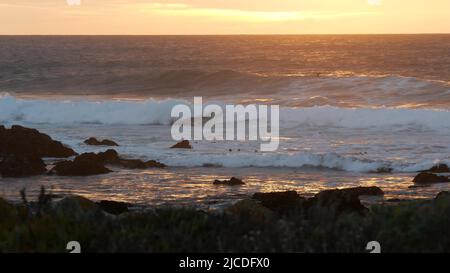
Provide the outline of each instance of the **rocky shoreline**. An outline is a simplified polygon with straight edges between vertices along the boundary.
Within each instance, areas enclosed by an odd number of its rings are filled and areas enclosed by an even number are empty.
[[[383,252],[450,252],[450,236],[448,232],[450,225],[450,192],[441,192],[434,199],[425,201],[409,201],[391,205],[373,205],[369,207],[363,206],[358,198],[362,195],[383,195],[382,190],[374,186],[323,191],[310,198],[304,198],[294,191],[262,193],[256,193],[252,196],[227,207],[222,211],[206,211],[190,208],[159,207],[142,210],[132,210],[133,204],[104,200],[95,202],[81,196],[67,196],[55,202],[58,197],[48,193],[43,188],[37,200],[32,202],[27,200],[26,193],[22,192],[22,203],[13,205],[0,197],[0,252],[65,252],[65,244],[69,241],[77,240],[81,243],[85,252],[365,252],[365,244],[370,241],[379,241],[383,248]]]
[[[22,202],[14,204],[0,198],[0,252],[65,252],[65,242],[79,240],[86,251],[95,252],[365,252],[365,243],[376,240],[382,244],[384,252],[450,252],[450,216],[450,192],[443,191],[432,199],[365,205],[359,200],[363,196],[384,196],[383,190],[377,187],[355,187],[353,188],[324,190],[307,199],[296,191],[274,192],[257,192],[218,211],[163,206],[138,209],[132,204],[110,200],[93,201],[81,196],[54,196],[43,188],[37,200],[29,201],[24,190],[20,193]],[[131,169],[166,168],[164,164],[153,160],[147,161],[124,158],[111,148],[104,152],[77,154],[74,150],[36,130],[15,125],[8,129],[0,125],[0,174],[4,177],[23,177],[39,175],[78,176],[89,176],[113,172],[109,167]],[[411,187],[421,187],[433,184],[450,182],[448,165],[441,164],[419,172],[412,182]],[[215,180],[210,183],[219,187],[241,187],[247,183],[233,176],[230,180]],[[89,138],[85,145],[118,146],[114,141]],[[169,148],[191,149],[189,142],[183,141]],[[43,160],[49,157],[59,159],[54,163],[47,165]]]

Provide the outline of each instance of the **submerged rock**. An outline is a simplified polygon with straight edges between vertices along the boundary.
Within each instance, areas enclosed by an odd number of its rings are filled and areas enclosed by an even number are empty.
[[[441,176],[434,174],[426,172],[421,172],[423,173],[419,173],[413,180],[414,183],[417,184],[423,185],[424,184],[445,183],[450,182],[450,180],[449,178],[445,176]]]
[[[300,197],[296,191],[286,191],[284,192],[280,192],[260,193],[256,193],[251,197],[254,199],[260,201],[263,206],[274,211],[283,212],[291,210],[300,207],[302,203],[305,199],[302,197]]]
[[[189,142],[188,140],[184,140],[176,144],[169,148],[175,149],[173,148],[182,149],[192,149],[192,147]]]
[[[3,158],[0,162],[0,174],[4,177],[24,177],[44,174],[47,170],[46,171],[46,166],[42,159],[38,157],[34,156],[16,156],[10,155]]]
[[[425,170],[421,172],[439,173],[450,173],[450,168],[445,164],[436,164],[438,165],[434,166],[428,170]]]
[[[97,203],[100,208],[104,211],[110,214],[117,215],[119,215],[126,212],[129,212],[128,206],[129,208],[130,204],[123,202],[112,201],[104,200],[103,200]]]
[[[244,185],[245,183],[241,180],[237,178],[233,177],[229,180],[215,180],[213,184],[216,185],[222,185],[231,186]]]
[[[88,145],[99,146],[120,146],[117,143],[111,140],[105,139],[101,141],[100,141],[93,137],[92,137],[88,139],[83,142]]]
[[[48,157],[63,158],[76,155],[75,151],[65,146],[60,142],[54,140],[48,135],[41,133],[37,130],[16,125],[12,125],[11,129],[6,129],[4,126],[0,126],[0,156],[13,155],[39,157]]]

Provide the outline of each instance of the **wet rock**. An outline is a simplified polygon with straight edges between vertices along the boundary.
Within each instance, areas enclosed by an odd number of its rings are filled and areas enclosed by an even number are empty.
[[[434,166],[428,170],[425,170],[421,172],[439,173],[450,173],[450,168],[445,164],[439,164],[435,166]]]
[[[65,161],[56,163],[54,168],[50,172],[50,174],[54,174],[68,176],[84,176],[102,174],[113,172],[104,165],[116,166],[129,169],[163,168],[167,166],[159,162],[152,160],[146,162],[136,159],[124,159],[120,158],[118,153],[112,149],[109,150],[95,154],[96,153],[85,153],[76,157],[74,161]]]
[[[245,183],[241,180],[237,178],[233,177],[229,180],[215,180],[213,184],[216,185],[222,185],[231,186],[244,185]]]
[[[296,191],[284,191],[286,192],[281,192],[259,193],[255,193],[251,198],[260,201],[263,206],[274,211],[283,213],[284,212],[292,210],[300,207],[302,203],[305,199],[299,196]]]
[[[11,156],[6,156],[1,160],[0,165],[0,174],[4,177],[24,177],[44,174],[47,170],[46,171],[46,166],[42,159],[38,157],[32,156],[21,156],[9,155]]]
[[[7,155],[14,155],[38,157],[47,157],[64,158],[76,155],[75,151],[65,146],[60,142],[54,140],[48,135],[41,133],[37,130],[16,125],[12,125],[11,129],[7,129],[3,126],[0,126],[0,155],[4,156]]]
[[[111,149],[106,150],[108,151],[102,152],[101,152],[97,154],[98,160],[106,164],[111,164],[120,160],[119,154],[115,150]]]
[[[103,200],[97,203],[100,208],[104,211],[110,214],[117,215],[128,212],[130,204],[123,202],[111,201],[105,200]]]
[[[392,173],[393,169],[388,167],[381,167],[372,172],[373,173]]]
[[[414,179],[413,182],[416,184],[422,185],[427,184],[441,183],[445,183],[450,182],[450,180],[449,178],[445,176],[441,176],[434,174],[426,172],[421,172],[423,173],[419,173]]]
[[[151,168],[165,168],[166,166],[166,165],[157,161],[153,160],[148,160],[150,161],[145,162],[146,167]]]
[[[357,193],[347,190],[333,189],[335,190],[326,190],[321,192],[317,194],[312,198],[306,200],[303,207],[311,213],[314,213],[320,210],[326,210],[332,213],[333,215],[338,216],[344,213],[355,213],[361,215],[365,215],[368,211],[368,209],[362,205],[358,197]]]
[[[192,147],[189,142],[188,140],[184,140],[176,144],[169,148],[175,149],[173,148],[182,149],[192,149]]]
[[[120,159],[118,160],[109,164],[113,165],[118,166],[129,169],[137,169],[158,168],[164,168],[167,166],[166,165],[156,161],[152,160],[145,162],[141,160],[135,159]]]
[[[52,170],[51,169],[50,174],[54,174],[62,176],[86,176],[104,174],[112,172],[111,170],[105,167],[103,162],[99,158],[97,154],[91,153],[87,153],[76,157],[73,161],[64,161],[56,163]]]
[[[100,141],[93,137],[92,137],[88,139],[83,142],[88,145],[99,146],[120,146],[117,143],[111,140],[105,139],[101,141]]]

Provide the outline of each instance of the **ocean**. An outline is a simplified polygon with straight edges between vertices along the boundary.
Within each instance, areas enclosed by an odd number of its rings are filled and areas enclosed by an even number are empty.
[[[68,145],[80,153],[108,149],[84,145],[83,141],[90,137],[107,138],[119,142],[118,152],[125,157],[157,160],[167,165],[167,169],[129,170],[117,169],[111,174],[83,178],[44,176],[21,179],[0,178],[0,196],[18,201],[20,188],[25,187],[31,196],[37,194],[42,184],[57,194],[79,194],[95,200],[106,199],[130,202],[144,206],[161,205],[199,206],[217,208],[259,191],[295,190],[307,197],[323,189],[379,185],[386,193],[384,199],[405,199],[428,198],[443,190],[450,190],[450,184],[441,184],[428,187],[410,187],[417,172],[439,163],[450,163],[450,35],[301,35],[297,36],[0,36],[0,124],[19,124],[37,129]],[[275,152],[258,152],[259,143],[250,141],[194,141],[192,151],[168,149],[174,142],[170,135],[172,107],[180,103],[191,104],[194,96],[202,96],[206,103],[263,104],[280,105],[280,148]],[[233,177],[241,177],[247,184],[240,187],[220,187],[212,185],[213,180]]]

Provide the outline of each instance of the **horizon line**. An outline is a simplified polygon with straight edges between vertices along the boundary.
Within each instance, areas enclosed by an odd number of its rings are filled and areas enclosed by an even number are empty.
[[[282,34],[278,33],[254,34],[249,33],[225,34],[1,34],[0,32],[0,36],[292,36],[325,35],[329,36],[334,35],[336,36],[341,35],[375,35],[436,35],[450,35],[450,32],[426,32],[422,33],[417,33],[314,33]]]

